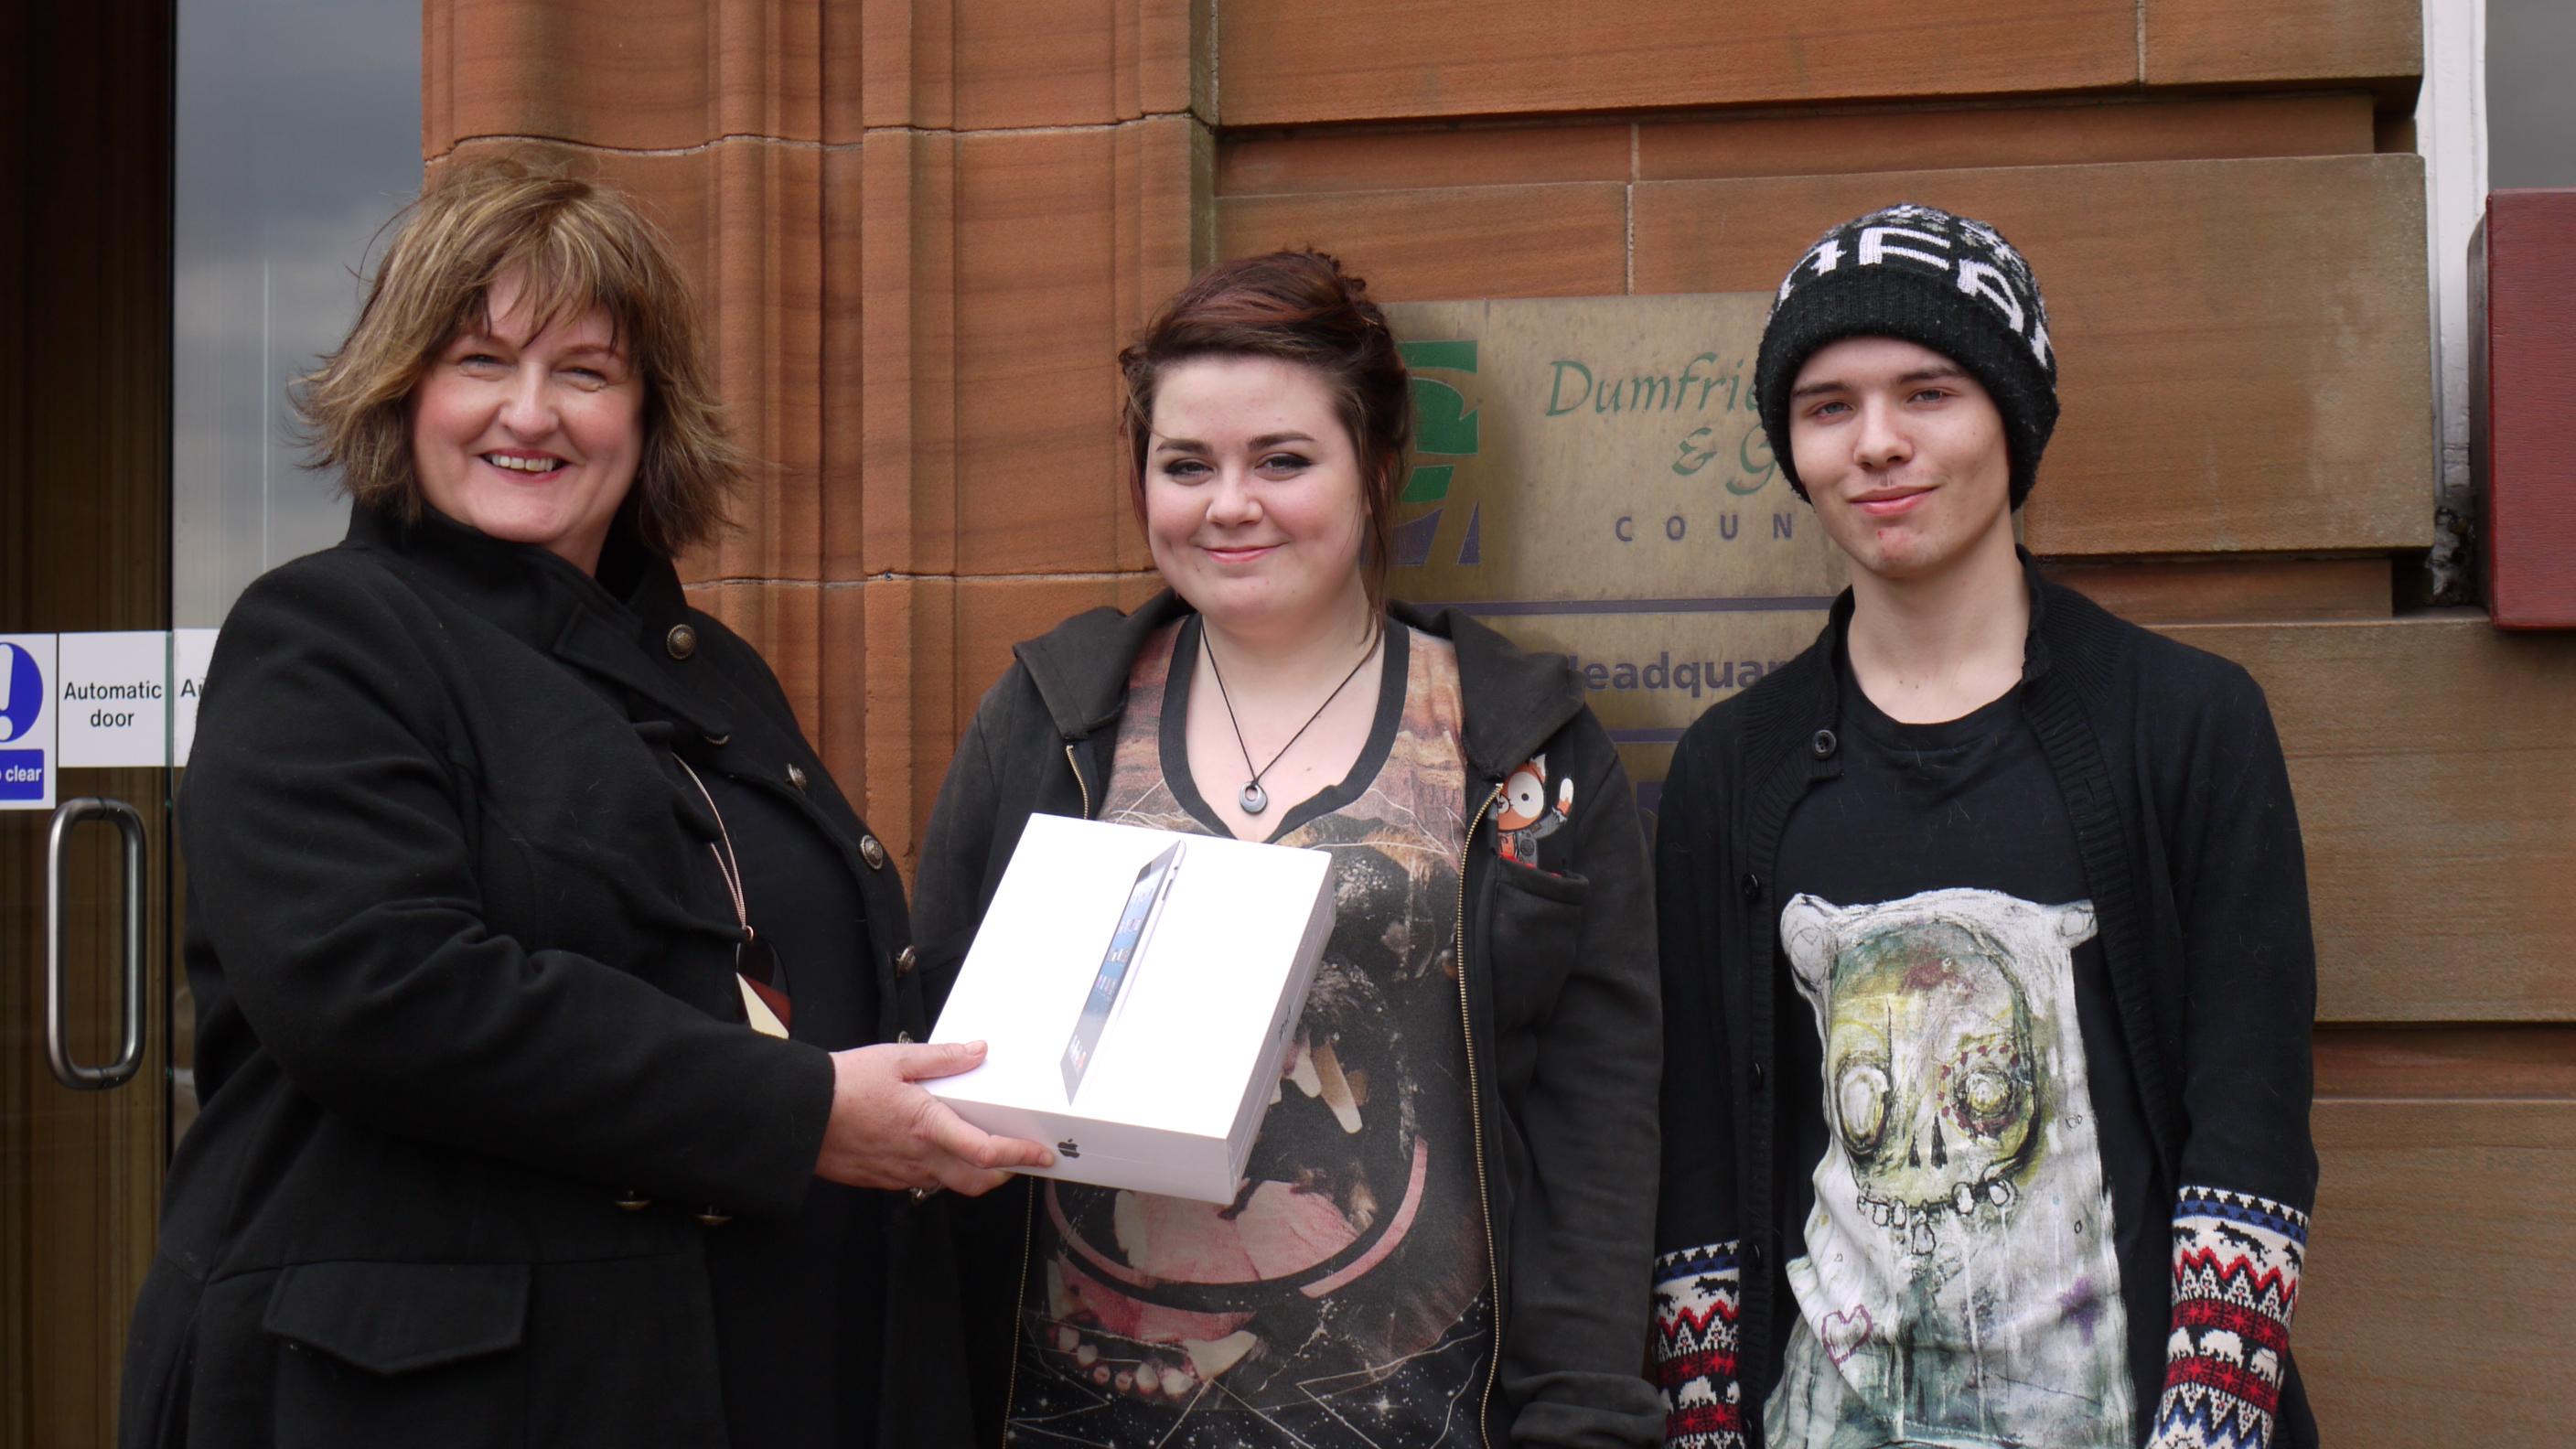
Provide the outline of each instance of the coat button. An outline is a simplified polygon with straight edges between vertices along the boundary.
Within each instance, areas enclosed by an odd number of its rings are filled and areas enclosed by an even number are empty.
[[[807,789],[807,776],[798,765],[790,764],[786,771],[787,777],[792,786],[802,792]]]
[[[871,834],[864,834],[858,846],[862,858],[871,870],[882,870],[886,862],[887,856],[885,849],[879,840]]]
[[[1744,901],[1749,904],[1758,902],[1761,894],[1761,886],[1757,876],[1751,873],[1745,873],[1739,883],[1740,892]]]
[[[1815,757],[1820,760],[1830,758],[1836,751],[1838,743],[1835,733],[1828,729],[1818,729],[1811,738],[1810,747]]]
[[[617,1207],[628,1211],[640,1211],[650,1206],[650,1200],[630,1189],[620,1193],[614,1200]]]
[[[687,624],[674,625],[665,637],[666,649],[672,658],[685,660],[693,654],[697,642],[694,629]]]
[[[729,744],[729,734],[703,735],[705,743],[712,748],[722,748]]]
[[[730,1221],[730,1215],[722,1212],[712,1205],[693,1215],[708,1228],[720,1227]]]
[[[917,961],[915,949],[911,946],[906,946],[895,956],[893,964],[895,972],[899,977],[909,975],[915,968]]]

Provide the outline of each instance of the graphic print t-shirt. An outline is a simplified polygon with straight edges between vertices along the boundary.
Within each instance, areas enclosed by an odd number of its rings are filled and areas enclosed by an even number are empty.
[[[1466,776],[1455,652],[1445,641],[1389,623],[1375,726],[1348,778],[1315,798],[1282,811],[1273,843],[1332,851],[1338,917],[1236,1200],[1224,1205],[1040,1180],[1009,1435],[1013,1445],[1158,1446],[1177,1448],[1482,1445],[1476,1413],[1493,1352],[1487,1251],[1477,1186],[1454,936]],[[1223,834],[1186,769],[1186,696],[1199,633],[1192,619],[1157,634],[1134,663],[1102,819],[1198,834]]]
[[[1780,853],[1782,1010],[1778,1035],[1784,1256],[1798,1308],[1765,1409],[1766,1437],[1781,1449],[1873,1449],[1880,1444],[2126,1446],[2161,1374],[2163,1295],[2134,1323],[2121,1293],[2124,1272],[2163,1287],[2163,1214],[2153,1210],[2152,1158],[2064,797],[2012,693],[1961,719],[1934,725],[1900,725],[1873,706],[1843,663],[1837,777],[1813,785],[1791,814]]]

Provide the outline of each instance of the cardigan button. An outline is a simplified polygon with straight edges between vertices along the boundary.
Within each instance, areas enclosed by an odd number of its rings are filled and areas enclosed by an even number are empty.
[[[1812,735],[1810,743],[1811,751],[1818,760],[1829,759],[1836,751],[1838,742],[1835,733],[1828,729],[1819,729]]]
[[[685,660],[694,653],[697,641],[694,629],[685,623],[671,628],[665,638],[666,650],[674,659]]]
[[[789,764],[786,771],[787,777],[792,786],[802,792],[807,789],[807,776],[798,765]]]
[[[915,969],[917,958],[915,948],[908,945],[895,956],[893,963],[894,970],[898,977],[907,976]]]
[[[1757,1276],[1763,1272],[1764,1253],[1760,1242],[1748,1244],[1744,1252],[1744,1265],[1748,1275]]]
[[[723,1226],[731,1220],[730,1215],[722,1212],[712,1205],[694,1215],[701,1223],[710,1228]]]
[[[614,1200],[616,1206],[627,1211],[640,1211],[651,1206],[650,1200],[630,1188],[620,1193]]]
[[[1763,1089],[1766,1076],[1765,1064],[1757,1060],[1750,1064],[1750,1078],[1753,1089],[1758,1092]]]
[[[1748,872],[1740,880],[1739,887],[1743,900],[1748,904],[1758,903],[1761,893],[1761,885],[1757,876]]]
[[[882,870],[886,862],[887,854],[881,842],[871,834],[863,834],[859,844],[859,851],[864,861],[871,870]]]

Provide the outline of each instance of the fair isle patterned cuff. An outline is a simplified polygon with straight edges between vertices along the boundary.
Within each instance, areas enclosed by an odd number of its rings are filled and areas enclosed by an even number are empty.
[[[1666,1443],[1674,1449],[1743,1449],[1747,1441],[1737,1371],[1740,1274],[1735,1241],[1665,1254],[1655,1261],[1655,1345],[1659,1383],[1667,1410]]]
[[[2308,1234],[2308,1219],[2300,1211],[2259,1196],[2188,1186],[2180,1194],[2174,1218],[2174,1291],[2167,1375],[2148,1449],[2266,1449],[2271,1439]]]

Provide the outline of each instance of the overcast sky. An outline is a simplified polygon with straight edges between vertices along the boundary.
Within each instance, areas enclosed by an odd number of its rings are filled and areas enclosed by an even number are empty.
[[[2488,0],[2489,187],[2576,187],[2576,0]]]

